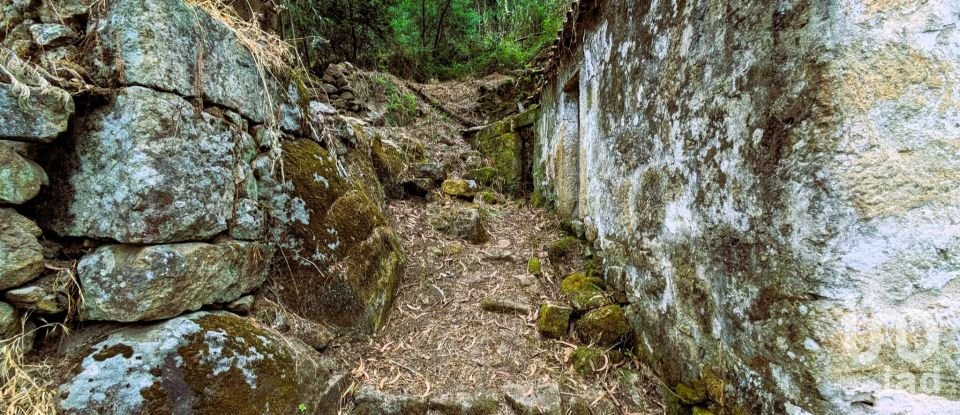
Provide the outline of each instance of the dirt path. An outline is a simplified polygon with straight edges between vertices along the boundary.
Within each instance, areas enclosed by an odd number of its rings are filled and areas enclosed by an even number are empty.
[[[636,363],[629,359],[616,364],[606,363],[593,374],[578,374],[571,366],[571,355],[579,344],[570,335],[558,341],[541,336],[535,324],[539,305],[546,300],[561,300],[558,281],[570,273],[582,269],[581,258],[571,258],[552,265],[547,258],[547,247],[565,237],[555,216],[547,211],[530,207],[527,201],[499,194],[497,203],[472,202],[448,196],[435,189],[428,197],[389,201],[389,208],[408,261],[386,328],[373,337],[340,338],[327,348],[352,372],[354,393],[363,388],[396,397],[413,397],[425,402],[455,392],[496,397],[500,414],[514,414],[503,398],[506,385],[558,384],[566,413],[619,414],[663,413],[651,386]],[[468,153],[478,154],[458,135],[462,127],[421,101],[421,116],[405,127],[384,127],[384,133],[402,147],[422,149],[421,159],[444,165],[450,178],[463,174]],[[463,208],[476,208],[483,212],[488,241],[476,245],[436,230],[433,225],[435,217]],[[492,78],[476,81],[421,86],[469,115],[475,115],[478,83],[500,81]],[[525,306],[527,311],[502,313],[482,310],[481,303],[490,299],[513,301]],[[528,259],[538,257],[543,265],[541,274],[528,273]],[[576,396],[588,412],[573,410],[569,400]],[[342,413],[358,413],[349,398]],[[392,79],[385,75],[367,74],[370,79]],[[362,413],[423,413],[379,411]]]

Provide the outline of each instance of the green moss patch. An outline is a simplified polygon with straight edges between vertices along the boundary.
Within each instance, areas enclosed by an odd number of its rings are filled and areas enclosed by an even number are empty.
[[[573,310],[571,308],[556,304],[548,301],[543,303],[539,309],[537,323],[537,327],[540,333],[547,337],[559,339],[566,336]]]
[[[600,345],[609,346],[614,345],[629,337],[631,330],[630,326],[621,308],[617,305],[609,305],[591,311],[585,314],[576,324],[576,329],[582,340]]]
[[[561,292],[573,305],[576,310],[581,311],[586,311],[609,305],[611,301],[602,288],[603,284],[602,280],[598,278],[589,276],[584,272],[577,272],[566,277],[561,283]]]

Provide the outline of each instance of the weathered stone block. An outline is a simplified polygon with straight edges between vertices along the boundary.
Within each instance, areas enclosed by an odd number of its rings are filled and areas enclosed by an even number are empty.
[[[74,110],[74,104],[72,99],[66,91],[53,87],[44,88],[30,87],[26,88],[27,96],[22,95],[24,91],[14,89],[11,84],[0,82],[0,139],[44,143],[50,142],[67,129],[68,121]]]
[[[102,84],[140,85],[164,91],[170,91],[185,97],[198,97],[237,111],[257,123],[275,119],[271,105],[281,102],[276,98],[276,88],[270,86],[270,75],[260,73],[252,55],[240,42],[231,30],[197,6],[181,0],[120,0],[105,3],[103,8],[95,8],[89,27],[94,31],[96,42],[90,56],[93,77]]]
[[[13,148],[6,145],[0,144],[0,203],[21,204],[33,198],[40,192],[41,186],[48,183],[48,177],[42,168],[32,161],[24,158],[15,152]]]
[[[50,191],[40,203],[39,216],[42,224],[64,236],[107,238],[126,243],[165,243],[206,239],[225,231],[232,216],[236,190],[234,174],[236,163],[235,150],[238,132],[225,122],[206,113],[197,113],[189,102],[175,95],[138,87],[124,88],[105,105],[77,119],[71,138],[46,165],[59,173],[52,177]]]
[[[67,414],[86,415],[122,415],[138,413],[213,414],[257,415],[310,413],[319,415],[337,414],[342,384],[333,364],[302,343],[279,337],[275,332],[264,330],[249,320],[227,313],[211,313],[199,312],[152,325],[125,328],[88,347],[81,348],[83,355],[67,357],[76,363],[76,368],[60,387],[59,409]]]
[[[228,303],[259,287],[265,279],[273,256],[273,247],[255,242],[226,241],[214,244],[194,243],[148,246],[110,245],[101,247],[81,259],[78,265],[78,274],[85,299],[80,316],[87,320],[103,320],[127,322],[163,319],[176,316],[186,311],[194,311],[205,305],[216,303]]]
[[[43,261],[42,248],[37,239],[41,234],[41,230],[33,222],[17,213],[14,209],[2,208],[0,212],[0,291],[22,285],[37,277],[43,270]]]

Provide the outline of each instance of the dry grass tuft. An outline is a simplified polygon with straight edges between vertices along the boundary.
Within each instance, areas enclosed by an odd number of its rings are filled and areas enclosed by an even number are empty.
[[[54,87],[52,83],[56,83],[60,80],[41,68],[21,59],[13,51],[0,46],[0,82],[9,84],[17,95],[18,103],[22,108],[26,109],[31,94],[36,91],[42,94],[58,94],[58,98],[62,106],[67,106],[71,99],[69,94],[64,91]]]
[[[25,358],[23,351],[28,349],[37,332],[44,329],[68,330],[60,324],[50,324],[36,328],[30,327],[27,322],[29,317],[24,316],[21,322],[22,328],[22,334],[6,340],[0,341],[0,398],[0,412],[4,415],[52,415],[57,413],[56,406],[56,394],[54,389],[55,367],[46,361],[30,362]]]

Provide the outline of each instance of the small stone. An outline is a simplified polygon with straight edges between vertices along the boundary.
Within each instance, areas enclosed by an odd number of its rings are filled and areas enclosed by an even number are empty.
[[[30,27],[30,31],[34,41],[39,47],[56,47],[68,43],[76,37],[76,33],[68,27],[60,24],[35,24]]]
[[[0,203],[21,204],[33,198],[39,193],[41,186],[48,183],[48,179],[43,169],[32,161],[24,158],[11,147],[4,145],[0,145]]]
[[[446,179],[441,186],[442,192],[448,195],[470,200],[475,196],[477,191],[479,188],[476,182],[472,180],[456,179]]]
[[[20,312],[10,304],[4,302],[0,302],[0,340],[7,339],[19,333],[21,325]]]
[[[376,390],[373,386],[363,385],[353,398],[356,405],[352,413],[355,415],[421,415],[426,414],[428,406],[426,400],[419,397],[408,395],[392,394]]]
[[[450,236],[462,239],[475,244],[486,242],[489,237],[485,229],[483,217],[478,208],[453,208],[439,213],[432,221],[434,228]]]
[[[255,241],[261,239],[263,235],[265,227],[265,220],[263,211],[254,200],[244,198],[239,200],[236,204],[234,217],[231,224],[230,231],[231,237],[238,240]]]
[[[325,93],[330,94],[334,94],[338,92],[338,88],[335,86],[329,83],[324,82],[321,86],[322,89]]]
[[[15,210],[7,208],[0,208],[0,290],[17,287],[30,281],[38,276],[42,271],[44,266],[43,249],[37,239],[41,234],[41,230],[32,221],[18,214]]]
[[[542,269],[541,264],[539,257],[533,256],[528,261],[528,273],[533,275],[537,275],[541,274]]]
[[[558,384],[554,383],[546,383],[544,384],[509,384],[504,387],[504,394],[507,402],[517,415],[561,415],[562,411],[562,403]]]
[[[487,297],[481,301],[481,307],[484,311],[508,314],[516,313],[521,314],[526,314],[530,312],[530,306],[526,304],[516,301],[507,299]]]
[[[614,345],[627,337],[631,333],[631,328],[621,308],[617,305],[609,305],[591,311],[585,314],[576,324],[577,331],[583,340],[600,345],[607,346]]]
[[[622,354],[615,350],[608,351],[602,348],[590,346],[578,346],[571,355],[571,361],[572,365],[577,372],[583,375],[589,375],[594,373],[605,366],[612,365],[619,363],[623,358]]]
[[[245,295],[234,301],[226,305],[227,310],[237,314],[244,315],[248,314],[252,309],[254,304],[255,296],[251,295]]]
[[[589,277],[583,272],[576,272],[566,277],[561,283],[561,291],[564,296],[570,300],[576,310],[581,311],[586,311],[611,304],[611,302],[601,287],[603,283],[601,279],[594,277]]]
[[[566,220],[561,223],[561,228],[570,235],[579,239],[585,238],[584,225],[582,221],[576,220]]]
[[[430,399],[429,406],[430,410],[439,412],[445,415],[485,415],[497,413],[499,403],[496,397],[477,392],[459,392],[457,393],[449,393],[437,395]]]
[[[563,260],[576,258],[582,254],[582,250],[580,240],[574,237],[567,236],[547,247],[548,257],[551,263],[555,265],[560,264]]]
[[[64,284],[58,282],[56,276],[51,275],[46,277],[41,278],[25,286],[8,291],[4,298],[19,309],[34,311],[43,314],[54,314],[62,312],[66,310],[67,294]]]
[[[72,97],[64,90],[52,87],[43,88],[37,87],[31,87],[29,96],[24,104],[19,93],[11,85],[0,82],[0,139],[5,139],[38,143],[48,143],[53,140],[68,127],[68,121],[75,109]]]
[[[540,306],[537,322],[537,327],[541,334],[547,337],[558,339],[566,335],[573,310],[567,307],[547,301]]]
[[[415,177],[431,179],[438,182],[445,180],[447,177],[447,171],[444,165],[437,163],[421,163],[411,166],[412,172]]]

